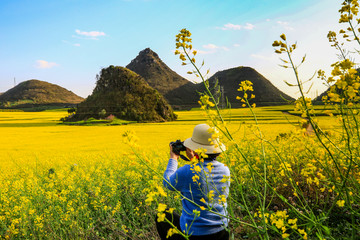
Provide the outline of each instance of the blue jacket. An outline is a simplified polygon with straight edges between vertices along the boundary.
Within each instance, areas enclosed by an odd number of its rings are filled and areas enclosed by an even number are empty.
[[[215,157],[214,159],[207,159],[194,165],[186,165],[177,169],[179,163],[174,159],[169,159],[168,165],[164,173],[164,178],[163,183],[165,187],[171,190],[176,190],[180,191],[182,195],[189,199],[190,199],[200,206],[203,206],[207,210],[202,210],[197,206],[191,202],[183,198],[182,199],[182,213],[180,219],[180,226],[182,231],[193,236],[214,234],[224,229],[228,224],[227,213],[226,208],[227,206],[226,199],[229,193],[230,179],[230,172],[228,167],[217,161]],[[200,216],[196,217],[193,211],[194,210],[200,211]],[[209,207],[214,213],[208,211]],[[224,216],[216,215],[218,213]]]

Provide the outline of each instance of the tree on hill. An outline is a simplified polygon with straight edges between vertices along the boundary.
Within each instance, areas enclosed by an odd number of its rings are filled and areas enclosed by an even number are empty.
[[[97,77],[96,87],[94,89],[92,94],[85,99],[85,101],[78,105],[76,114],[68,120],[71,121],[87,119],[91,117],[98,118],[104,117],[106,115],[113,115],[120,119],[137,121],[142,122],[150,122],[171,121],[177,119],[171,107],[157,90],[150,87],[142,77],[128,69],[121,67],[112,65],[107,68],[102,69],[100,73]]]

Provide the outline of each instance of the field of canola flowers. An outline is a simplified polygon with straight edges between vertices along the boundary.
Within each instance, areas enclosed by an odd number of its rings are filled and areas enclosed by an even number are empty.
[[[226,164],[231,171],[230,194],[227,200],[230,239],[360,239],[360,146],[359,101],[360,77],[355,63],[348,54],[355,52],[345,50],[342,40],[337,40],[337,33],[330,31],[328,35],[329,43],[339,51],[340,60],[332,65],[331,77],[326,77],[324,71],[318,70],[318,77],[331,86],[324,101],[331,105],[325,112],[321,106],[314,107],[304,93],[304,85],[299,76],[298,68],[305,59],[297,65],[293,62],[292,54],[297,44],[289,44],[284,33],[280,35],[280,39],[274,42],[275,53],[281,54],[287,59],[282,59],[283,67],[293,69],[296,80],[292,85],[299,88],[301,96],[295,103],[295,113],[292,106],[266,107],[257,108],[248,102],[254,97],[251,81],[244,81],[240,83],[238,100],[243,102],[246,109],[218,110],[216,102],[195,62],[196,51],[192,47],[191,33],[183,28],[176,37],[176,53],[185,66],[191,64],[195,70],[187,72],[201,77],[207,90],[200,99],[201,110],[179,112],[178,122],[132,124],[119,126],[94,125],[90,126],[75,126],[59,125],[58,119],[65,116],[67,111],[52,111],[37,113],[11,112],[0,112],[0,239],[158,239],[154,221],[163,219],[166,206],[180,211],[181,194],[165,190],[162,186],[162,175],[168,160],[168,142],[189,137],[195,124],[206,122],[220,130],[220,137],[227,147],[227,151],[221,155],[219,160]],[[348,26],[338,32],[345,40],[360,43],[357,35],[359,4],[357,0],[345,1],[341,5],[339,23]],[[211,211],[211,205],[193,212],[195,218],[203,211]],[[292,115],[285,112],[300,114],[308,120]],[[200,169],[209,175],[211,169]],[[224,203],[224,199],[211,199],[220,202]]]
[[[180,195],[162,189],[162,174],[167,164],[169,142],[178,139],[183,140],[191,135],[194,125],[208,121],[202,109],[192,111],[177,112],[180,118],[176,122],[131,124],[119,126],[70,126],[59,124],[59,119],[65,115],[67,111],[27,112],[0,112],[0,127],[1,131],[0,146],[0,235],[2,239],[157,239],[154,222],[159,202],[180,210]],[[232,219],[229,229],[233,239],[248,238],[259,238],[260,234],[255,226],[261,223],[261,214],[266,215],[272,238],[278,238],[291,236],[307,238],[306,227],[302,219],[292,218],[291,212],[281,198],[286,197],[295,206],[300,203],[296,198],[297,193],[307,199],[307,204],[313,204],[320,210],[328,207],[335,195],[334,186],[327,185],[327,176],[316,162],[326,165],[326,152],[318,151],[313,136],[306,135],[306,130],[300,128],[302,118],[281,112],[291,110],[293,106],[264,107],[255,109],[262,133],[276,148],[270,147],[267,152],[267,178],[277,193],[267,193],[266,201],[267,207],[266,212],[261,212],[258,207],[259,203],[252,191],[250,185],[254,184],[251,167],[256,168],[261,175],[264,171],[260,145],[249,109],[240,109],[224,110],[223,114],[233,135],[246,156],[246,161],[232,151],[231,142],[224,141],[230,149],[220,159],[230,167],[232,175],[231,195],[228,200],[228,210]],[[334,119],[323,117],[319,124],[330,131],[337,129]],[[302,188],[299,192],[292,185],[293,181],[289,181],[288,173],[296,173],[296,184]],[[308,159],[306,151],[312,152],[314,159]],[[280,161],[276,154],[281,154],[285,161]]]

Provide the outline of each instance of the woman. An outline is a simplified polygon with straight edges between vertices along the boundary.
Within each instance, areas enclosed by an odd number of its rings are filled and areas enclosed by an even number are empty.
[[[178,161],[179,155],[175,154],[170,145],[170,158],[166,169],[164,173],[164,179],[163,183],[166,188],[179,191],[182,196],[182,211],[181,216],[175,213],[171,214],[166,211],[166,218],[170,221],[183,233],[189,235],[191,240],[207,239],[216,240],[229,239],[229,234],[227,230],[228,222],[226,207],[227,207],[226,198],[228,197],[230,182],[230,172],[227,166],[215,160],[219,154],[226,150],[225,146],[219,142],[219,138],[212,138],[217,129],[211,128],[206,124],[200,124],[194,127],[192,137],[185,140],[184,144],[188,158],[193,159],[195,156],[198,160],[197,163],[191,164],[178,168]],[[161,239],[184,239],[179,233],[167,238],[168,230],[173,227],[165,221],[157,222],[157,229]],[[202,157],[200,152],[205,152],[207,156]]]

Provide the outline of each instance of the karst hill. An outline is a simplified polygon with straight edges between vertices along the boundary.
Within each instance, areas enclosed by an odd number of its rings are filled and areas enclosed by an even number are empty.
[[[176,109],[180,109],[192,107],[197,106],[197,102],[199,98],[197,91],[196,93],[197,85],[189,81],[182,77],[172,70],[159,58],[158,54],[153,51],[148,47],[140,52],[136,58],[131,61],[132,62],[125,67],[135,72],[144,78],[149,85],[157,90],[162,94],[172,107]]]
[[[98,118],[104,117],[109,115],[113,115],[120,119],[144,122],[158,122],[175,120],[176,116],[171,107],[160,93],[149,85],[141,76],[126,68],[117,66],[110,66],[107,68],[103,68],[101,71],[92,94],[85,99],[82,103],[78,105],[76,113],[73,117],[69,118],[69,121],[74,121],[86,119],[91,117]]]
[[[294,99],[281,91],[277,88],[267,79],[259,73],[254,69],[250,67],[242,67],[242,66],[217,72],[209,79],[210,87],[215,85],[216,81],[218,81],[219,89],[216,91],[220,91],[227,99],[233,107],[240,107],[243,103],[236,99],[237,96],[242,96],[242,93],[238,91],[239,86],[240,82],[247,80],[252,81],[254,92],[247,92],[250,98],[250,94],[254,94],[256,98],[251,99],[251,103],[255,103],[260,106],[285,104],[289,103],[285,100],[294,100]],[[200,92],[205,90],[203,85],[199,87]]]
[[[19,84],[0,95],[0,106],[7,108],[33,107],[45,105],[68,106],[73,106],[83,101],[83,98],[66,89],[55,84],[53,84],[43,81],[33,79],[19,83]]]
[[[199,93],[205,90],[203,83],[194,84],[179,75],[169,68],[159,57],[155,52],[148,48],[146,48],[138,54],[138,56],[126,67],[142,76],[147,81],[149,85],[158,90],[167,100],[174,109],[185,109],[193,107],[198,107]],[[278,89],[267,79],[251,67],[238,67],[220,71],[213,75],[209,80],[211,90],[220,97],[223,93],[225,103],[227,101],[234,107],[239,107],[243,104],[235,98],[242,95],[237,90],[241,81],[250,80],[253,84],[254,91],[253,93],[256,97],[250,101],[260,106],[269,105],[277,105],[289,103],[284,99],[291,100],[295,100]],[[216,81],[218,81],[218,85],[215,89]]]
[[[92,117],[100,118],[99,112],[104,110],[107,115],[112,114],[122,119],[141,121],[166,121],[176,119],[172,109],[182,110],[198,107],[199,92],[204,92],[205,88],[202,82],[195,84],[182,77],[168,67],[152,49],[147,48],[139,52],[138,56],[129,63],[126,68],[112,66],[102,69],[93,92],[85,101],[78,106],[77,114],[72,120]],[[278,89],[268,80],[254,69],[250,67],[237,67],[217,72],[208,80],[210,87],[215,95],[221,98],[221,103],[228,101],[232,107],[240,107],[243,103],[235,98],[243,94],[237,91],[241,81],[250,80],[253,84],[255,99],[250,100],[260,106],[287,104],[286,100],[294,100],[292,98]],[[28,107],[43,105],[52,105],[73,106],[83,101],[81,97],[57,85],[37,80],[30,80],[21,83],[4,93],[0,94],[0,107],[9,107],[13,108]]]

